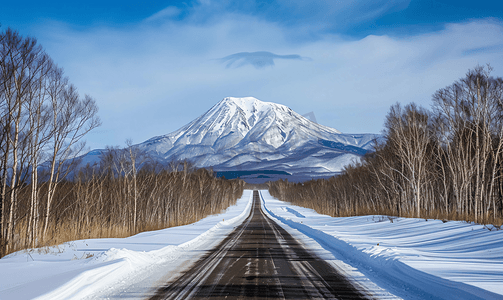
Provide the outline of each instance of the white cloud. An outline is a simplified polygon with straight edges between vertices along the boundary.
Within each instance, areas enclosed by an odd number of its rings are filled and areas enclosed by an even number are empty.
[[[168,133],[191,121],[226,96],[254,96],[260,99],[285,104],[300,113],[314,112],[319,123],[333,127],[345,132],[380,132],[388,106],[398,101],[406,103],[412,101],[429,107],[431,95],[438,89],[450,84],[478,64],[491,63],[495,68],[495,75],[503,75],[503,63],[501,59],[503,39],[503,24],[489,20],[477,20],[467,23],[447,25],[443,31],[406,37],[371,36],[358,40],[346,40],[342,37],[328,34],[315,41],[293,42],[288,38],[289,28],[258,18],[236,14],[228,14],[205,25],[161,19],[153,24],[145,22],[134,28],[112,28],[100,27],[83,30],[56,23],[39,26],[34,34],[57,63],[65,69],[71,80],[82,92],[97,98],[103,123],[101,131],[88,137],[92,148],[123,143],[126,138],[132,138],[134,142],[141,142],[153,136]],[[236,68],[227,68],[217,60],[235,53],[264,51],[281,54],[297,54],[303,57],[310,57],[313,61],[277,60],[274,67],[257,69],[251,64]]]

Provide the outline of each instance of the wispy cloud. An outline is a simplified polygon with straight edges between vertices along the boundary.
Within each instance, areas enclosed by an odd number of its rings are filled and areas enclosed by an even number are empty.
[[[468,49],[464,51],[463,52],[464,55],[471,55],[485,53],[499,53],[503,52],[503,44],[499,44],[495,45],[491,45],[482,47],[478,47],[470,49]]]
[[[298,0],[278,0],[276,9],[270,11],[268,17],[276,21],[281,21],[291,23],[301,22],[303,26],[314,26],[323,28],[338,27],[345,27],[351,25],[358,25],[358,23],[374,19],[386,13],[398,11],[405,9],[409,4],[411,0],[370,0],[348,1],[337,1],[315,0],[310,1]]]
[[[261,69],[269,66],[271,67],[275,65],[274,61],[275,59],[294,60],[309,60],[296,54],[286,55],[278,55],[270,52],[262,51],[257,52],[242,52],[233,54],[220,59],[224,63],[225,63],[227,68],[234,67],[241,67],[247,65],[251,65],[258,69]]]
[[[149,17],[145,20],[147,22],[160,21],[176,17],[181,14],[182,10],[181,9],[174,6],[169,6]]]
[[[295,28],[290,34],[297,34],[301,33],[312,34],[316,30],[339,29],[360,24],[359,23],[375,19],[387,13],[400,11],[407,8],[411,0],[365,0],[337,1],[315,0],[306,1],[304,0],[278,0],[266,1],[260,0],[236,1],[230,0],[222,1],[201,0],[193,2],[192,0],[190,19],[200,21],[213,21],[217,18],[221,18],[225,15],[230,13],[251,15],[263,20]]]

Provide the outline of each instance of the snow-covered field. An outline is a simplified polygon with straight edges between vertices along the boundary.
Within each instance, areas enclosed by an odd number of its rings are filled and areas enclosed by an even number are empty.
[[[285,225],[307,244],[314,248],[318,248],[319,255],[326,259],[336,259],[352,266],[365,276],[362,280],[369,280],[393,294],[406,299],[503,299],[503,230],[491,231],[485,226],[456,221],[443,222],[439,220],[433,220],[402,218],[390,218],[383,216],[368,216],[337,218],[318,214],[312,210],[292,205],[275,199],[269,195],[268,191],[260,191],[267,213]]]
[[[393,295],[406,299],[503,299],[503,230],[491,231],[483,226],[462,222],[415,219],[391,219],[381,216],[368,216],[344,218],[334,218],[318,214],[312,210],[291,205],[272,198],[267,191],[261,191],[261,198],[267,214],[320,255],[342,271],[353,277],[354,281],[383,298],[394,298]],[[248,189],[235,206],[231,207],[224,213],[206,218],[194,224],[139,234],[125,239],[99,239],[76,241],[38,251],[22,251],[0,259],[0,299],[30,299],[38,296],[42,299],[86,298],[90,299],[111,297],[140,298],[156,282],[162,283],[186,268],[190,263],[224,238],[231,230],[245,219],[249,211],[252,193]]]

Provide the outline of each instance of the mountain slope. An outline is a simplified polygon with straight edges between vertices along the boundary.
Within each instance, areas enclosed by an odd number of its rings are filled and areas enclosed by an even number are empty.
[[[327,174],[340,172],[345,164],[355,160],[372,148],[373,141],[378,135],[370,134],[343,134],[338,130],[312,122],[284,105],[261,101],[252,97],[240,98],[228,97],[219,102],[208,111],[190,123],[176,131],[169,134],[152,138],[137,146],[158,160],[166,162],[177,160],[188,160],[198,167],[211,167],[215,170],[223,171],[234,170],[278,170],[296,174],[307,173],[322,173]]]

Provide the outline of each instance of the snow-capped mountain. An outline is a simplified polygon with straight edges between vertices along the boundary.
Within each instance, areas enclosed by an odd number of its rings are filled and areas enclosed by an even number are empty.
[[[228,97],[219,102],[208,111],[187,125],[172,133],[155,137],[137,145],[142,150],[161,161],[188,160],[198,167],[211,167],[218,171],[270,170],[283,171],[294,174],[315,172],[328,174],[340,172],[344,165],[356,160],[372,148],[373,140],[378,136],[373,134],[343,134],[338,130],[312,122],[284,105],[261,101],[253,97],[239,98]]]

